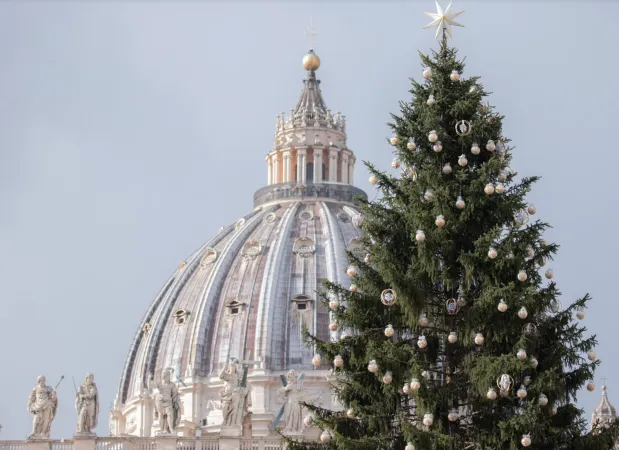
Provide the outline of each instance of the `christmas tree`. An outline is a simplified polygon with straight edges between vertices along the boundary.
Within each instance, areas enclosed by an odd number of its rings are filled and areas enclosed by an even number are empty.
[[[323,429],[319,443],[287,441],[290,449],[487,449],[610,449],[617,431],[614,426],[588,433],[582,413],[574,404],[579,389],[594,390],[593,377],[599,362],[593,349],[596,343],[581,323],[589,296],[564,307],[549,264],[559,247],[543,239],[549,225],[536,218],[536,208],[525,200],[537,177],[518,177],[509,167],[512,156],[509,139],[502,135],[503,117],[484,101],[488,95],[477,77],[464,77],[464,63],[446,41],[457,14],[437,7],[439,13],[431,15],[442,39],[439,50],[422,56],[423,81],[412,81],[412,101],[401,103],[401,115],[393,115],[391,144],[397,155],[391,166],[402,169],[402,176],[392,176],[368,163],[371,184],[379,188],[379,199],[363,203],[364,244],[368,255],[362,260],[349,253],[351,286],[328,283],[324,298],[330,309],[332,330],[337,329],[338,338],[326,343],[308,334],[309,343],[316,348],[315,366],[333,366],[333,390],[345,409],[333,412],[308,403],[305,424]]]

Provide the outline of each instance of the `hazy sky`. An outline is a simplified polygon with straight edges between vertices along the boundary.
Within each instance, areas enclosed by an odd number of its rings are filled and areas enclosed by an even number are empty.
[[[391,160],[386,123],[400,100],[408,100],[409,77],[422,77],[417,50],[436,48],[432,31],[422,29],[430,20],[421,13],[435,10],[431,0],[387,3],[379,0],[362,2],[271,3],[211,2],[0,2],[0,304],[0,422],[3,426],[0,439],[23,439],[30,431],[31,416],[26,411],[27,396],[41,373],[54,385],[63,373],[67,378],[59,388],[59,411],[52,428],[52,438],[71,438],[75,422],[71,376],[81,383],[87,371],[95,373],[102,401],[98,434],[108,434],[108,413],[131,340],[151,300],[182,259],[219,230],[251,211],[253,192],[266,183],[265,153],[272,149],[275,115],[295,106],[305,76],[299,62],[309,46],[304,34],[311,15],[319,34],[314,45],[323,62],[318,74],[327,105],[347,116],[349,144],[360,160],[370,159],[387,169]],[[502,2],[456,0],[456,8],[466,9],[453,41],[468,62],[465,75],[481,75],[493,103],[505,116],[505,133],[516,146],[513,167],[522,174],[544,176],[531,197],[541,217],[555,225],[547,237],[563,245],[553,266],[565,303],[590,291],[594,298],[585,322],[599,337],[598,353],[604,362],[598,376],[609,376],[609,397],[619,405],[619,361],[611,361],[616,351],[617,269],[617,169],[619,162],[616,133],[619,117],[619,65],[617,61],[619,4],[610,1]],[[589,413],[601,397],[599,391],[581,394],[579,403]],[[365,169],[356,169],[356,184],[369,191]]]

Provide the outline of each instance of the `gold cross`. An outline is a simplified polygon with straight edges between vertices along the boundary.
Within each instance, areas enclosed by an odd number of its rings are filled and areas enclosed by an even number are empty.
[[[312,24],[312,19],[310,16],[310,24],[306,30],[305,34],[308,38],[309,37],[310,48],[313,49],[313,37],[318,35],[319,34],[315,32],[313,27]]]

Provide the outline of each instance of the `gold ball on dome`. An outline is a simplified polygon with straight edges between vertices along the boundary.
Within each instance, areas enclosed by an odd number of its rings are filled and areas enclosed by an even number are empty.
[[[315,54],[313,49],[310,49],[309,51],[304,57],[302,61],[303,68],[308,71],[313,70],[317,70],[320,66],[320,58]]]

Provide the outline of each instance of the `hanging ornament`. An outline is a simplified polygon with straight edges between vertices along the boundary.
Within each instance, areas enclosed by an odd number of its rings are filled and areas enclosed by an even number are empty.
[[[546,395],[542,393],[541,393],[538,398],[538,404],[541,406],[546,406],[548,403],[548,399]]]
[[[423,425],[427,427],[428,427],[432,426],[434,417],[434,415],[430,413],[425,413],[423,419]]]
[[[450,75],[451,82],[452,81],[459,81],[460,79],[460,75],[458,71],[457,70],[453,70]]]
[[[433,146],[433,148],[434,152],[438,153],[442,151],[443,147],[441,142],[439,141],[437,141]]]
[[[357,271],[356,267],[351,265],[351,266],[348,267],[347,271],[347,275],[351,277],[353,277],[357,275]]]
[[[513,379],[510,375],[506,374],[502,374],[501,376],[497,378],[497,387],[499,388],[500,392],[509,392],[514,383]]]
[[[481,151],[478,143],[474,143],[471,148],[471,153],[474,155],[478,155],[480,152]]]
[[[448,175],[452,173],[452,168],[449,162],[443,166],[442,171],[443,174]]]
[[[436,131],[434,130],[433,130],[429,133],[428,137],[428,139],[431,143],[435,143],[437,140],[438,142],[438,136]]]
[[[496,148],[496,146],[493,140],[488,140],[487,144],[486,145],[486,149],[491,152],[494,152]]]
[[[425,235],[424,231],[420,230],[417,230],[416,235],[415,237],[416,241],[421,242],[425,241]]]
[[[499,303],[497,308],[500,312],[505,313],[508,308],[508,306],[506,302],[502,299],[501,299]]]
[[[415,450],[415,446],[410,442],[409,441],[405,447],[405,450]]]
[[[497,397],[497,391],[492,388],[490,388],[487,393],[486,396],[489,400],[495,400]]]
[[[471,134],[472,130],[472,126],[470,122],[466,120],[459,120],[461,121],[457,122],[455,126],[456,134],[460,136],[467,136]]]
[[[516,257],[515,256],[513,252],[511,252],[509,253],[505,256],[506,261],[507,260],[512,260]]]
[[[454,315],[458,313],[459,309],[459,305],[457,300],[453,298],[447,300],[445,304],[447,313],[451,315]]]
[[[529,361],[530,363],[531,368],[535,369],[537,368],[539,363],[538,362],[537,358],[533,357],[531,357]]]
[[[413,138],[411,136],[408,140],[407,145],[407,149],[411,151],[416,149],[416,144]]]
[[[465,203],[461,196],[458,196],[456,202],[455,201],[455,206],[459,209],[464,209],[465,207]]]
[[[488,253],[488,258],[493,259],[494,259],[498,256],[498,252],[497,251],[494,247],[490,247]]]
[[[518,313],[518,317],[523,320],[527,318],[528,316],[528,312],[524,306],[523,306],[519,309]]]
[[[515,213],[513,217],[514,219],[515,226],[520,227],[527,224],[529,221],[529,216],[528,212],[523,209]]]
[[[468,160],[464,154],[462,154],[458,159],[458,164],[462,167],[466,167],[468,163]]]
[[[388,337],[392,337],[394,334],[394,329],[391,324],[388,324],[384,331],[385,336]]]
[[[523,384],[526,386],[529,386],[532,380],[531,376],[525,376],[523,380]]]
[[[527,359],[527,354],[525,350],[521,348],[521,349],[518,350],[516,355],[519,360],[523,360]]]
[[[313,366],[317,367],[321,365],[321,357],[319,354],[315,354],[313,358],[312,357],[312,362]]]
[[[557,314],[562,308],[561,302],[557,299],[552,299],[550,303],[550,309],[552,313]]]
[[[536,335],[537,331],[537,327],[535,324],[531,323],[526,323],[523,328],[523,332],[526,336],[530,337]]]
[[[527,434],[522,436],[521,443],[523,447],[528,447],[530,446],[532,442],[531,438],[529,434]]]
[[[321,433],[320,438],[321,442],[323,443],[327,443],[331,442],[331,435],[329,431],[327,430],[325,430]]]
[[[311,415],[306,415],[303,420],[303,422],[306,427],[311,427],[313,424],[313,419]]]
[[[419,318],[418,323],[421,327],[426,327],[428,324],[428,319],[426,313],[422,313]]]
[[[349,408],[346,413],[347,417],[352,419],[356,418],[356,416],[355,412],[353,408]]]
[[[405,394],[409,394],[410,392],[410,387],[408,383],[405,383],[402,389],[402,392]]]
[[[381,302],[386,306],[391,306],[395,304],[397,297],[395,291],[391,289],[387,289],[382,291],[380,298],[381,298]]]
[[[394,159],[391,164],[392,166],[392,168],[397,169],[399,168],[401,163],[400,162],[398,159]]]
[[[524,385],[520,385],[522,386],[517,390],[517,396],[521,399],[522,399],[526,398],[528,393],[526,388]]]
[[[339,325],[337,321],[331,321],[329,325],[329,329],[332,331],[336,331]]]
[[[527,210],[530,215],[535,215],[536,213],[536,206],[533,204],[529,204]]]
[[[494,186],[490,183],[489,183],[485,186],[484,191],[487,195],[491,195],[493,194],[495,190]]]
[[[337,299],[333,299],[333,298],[329,300],[329,308],[332,309],[337,309],[339,306],[339,302]]]
[[[392,374],[391,371],[387,371],[383,377],[382,379],[385,384],[391,384],[393,380]]]
[[[341,355],[336,355],[333,362],[335,367],[341,367],[344,365],[344,361]]]
[[[458,338],[456,332],[453,331],[449,333],[448,338],[448,342],[452,344],[454,344],[457,342]]]
[[[504,192],[505,188],[503,184],[502,183],[498,183],[495,188],[495,192],[499,194],[502,194]]]
[[[593,392],[595,389],[595,384],[591,382],[589,382],[586,387],[588,391]]]
[[[428,67],[424,69],[423,74],[424,79],[428,80],[432,78],[432,69]]]
[[[425,349],[427,346],[427,341],[424,335],[420,335],[417,342],[417,346],[421,349]]]
[[[585,311],[583,310],[579,310],[576,312],[576,316],[579,320],[583,320],[585,317]]]
[[[359,292],[358,291],[357,285],[355,284],[351,284],[349,288],[350,292],[355,293]]]
[[[369,183],[372,185],[376,185],[378,180],[377,181],[377,177],[375,175],[371,175],[369,178]]]
[[[485,341],[485,339],[482,333],[477,333],[475,336],[474,340],[475,344],[479,345],[483,345]]]
[[[410,389],[413,391],[417,391],[421,386],[420,382],[417,378],[413,378],[411,381],[410,385]]]
[[[376,373],[378,370],[378,366],[375,360],[371,360],[368,365],[368,371],[372,373]]]
[[[532,259],[535,255],[535,253],[533,247],[529,245],[526,249],[526,258],[528,259]]]
[[[408,168],[409,175],[411,176],[411,179],[414,183],[417,179],[417,172],[415,166]]]
[[[518,280],[522,282],[526,281],[528,277],[526,272],[524,270],[520,270],[517,276]]]
[[[390,140],[391,144],[394,146],[395,146],[399,143],[399,139],[398,136],[393,136]]]
[[[455,422],[458,420],[459,416],[459,415],[456,409],[451,409],[448,415],[448,420],[451,422]]]
[[[435,195],[432,189],[427,189],[424,193],[424,200],[431,202],[434,200],[435,196]]]
[[[597,360],[597,356],[596,352],[592,351],[590,351],[587,353],[589,361],[595,361]]]
[[[435,95],[430,94],[426,102],[427,105],[430,106],[434,105],[436,102],[434,96]]]
[[[442,215],[440,215],[436,217],[435,223],[437,227],[442,228],[444,227],[446,222],[444,216]]]
[[[547,269],[547,271],[545,273],[545,277],[548,279],[552,279],[554,277],[554,273],[552,269]]]
[[[508,174],[507,173],[506,171],[501,171],[498,176],[498,178],[501,182],[505,182],[507,179]]]

